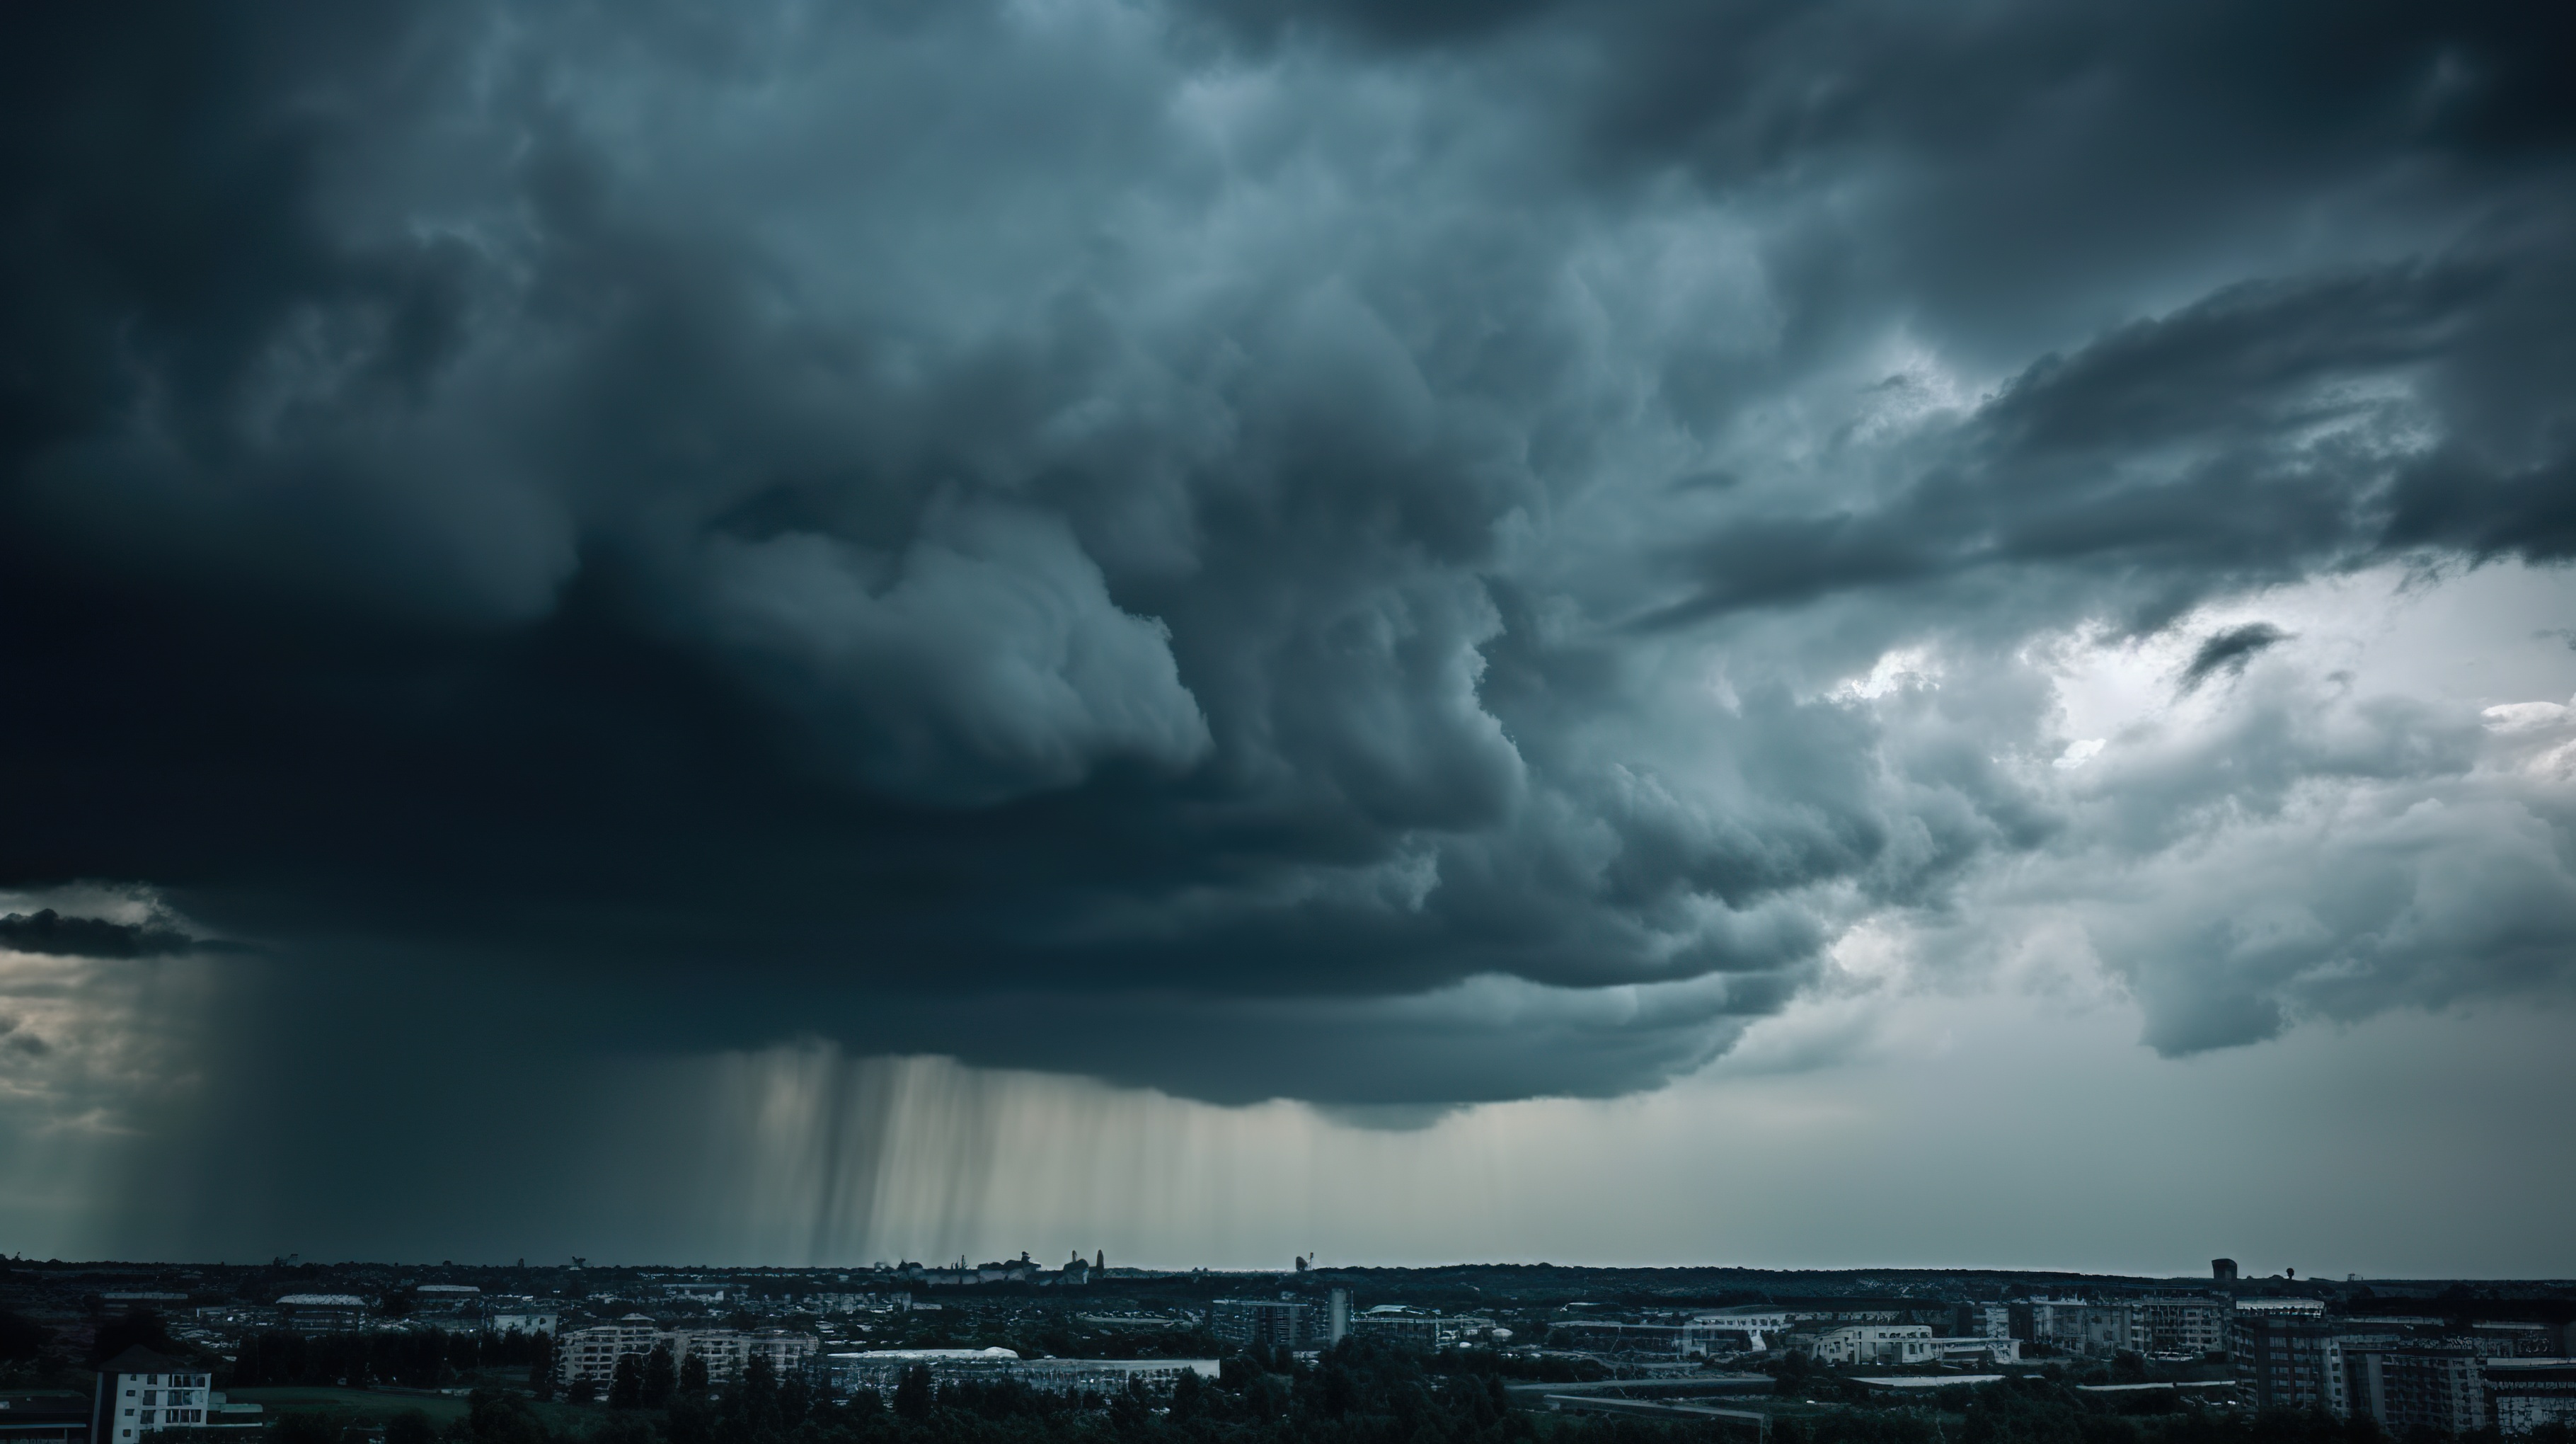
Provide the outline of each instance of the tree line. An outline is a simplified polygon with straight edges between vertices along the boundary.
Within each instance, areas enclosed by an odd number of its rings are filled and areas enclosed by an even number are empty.
[[[280,1329],[247,1336],[223,1379],[225,1387],[301,1385],[395,1386],[433,1388],[472,1381],[483,1368],[527,1366],[533,1370],[551,1365],[550,1337],[513,1330],[500,1333],[450,1333],[429,1330],[338,1333],[307,1336]]]

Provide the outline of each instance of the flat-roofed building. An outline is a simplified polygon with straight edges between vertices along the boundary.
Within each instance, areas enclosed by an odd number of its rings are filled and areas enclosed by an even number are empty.
[[[365,1326],[369,1310],[365,1298],[345,1293],[298,1293],[281,1296],[275,1303],[280,1322],[285,1328],[304,1334],[357,1331]]]
[[[1400,1311],[1380,1308],[1350,1318],[1349,1332],[1401,1347],[1434,1351],[1490,1333],[1495,1328],[1495,1320],[1481,1316],[1452,1316],[1426,1312]],[[1664,1344],[1661,1351],[1670,1352],[1670,1344]]]
[[[2469,1336],[2477,1345],[2482,1357],[2556,1357],[2562,1344],[2563,1332],[2559,1326],[2528,1322],[2478,1322],[2470,1325]]]
[[[1928,1325],[1866,1324],[1840,1327],[1805,1336],[1804,1352],[1822,1364],[1921,1364],[1941,1361],[1945,1356],[1943,1346],[1950,1341],[1936,1339]]]
[[[1957,1335],[1997,1339],[2014,1339],[2010,1304],[2002,1303],[1965,1302],[1957,1306],[1954,1315],[1954,1331]]]
[[[2469,1347],[2417,1345],[2375,1349],[2346,1355],[2353,1409],[2367,1412],[2389,1435],[2401,1437],[2417,1432],[2468,1433],[2483,1427],[2488,1415],[2482,1359]]]
[[[48,1391],[22,1392],[12,1390],[0,1394],[0,1444],[87,1444],[90,1435],[94,1402],[80,1399],[76,1393]]]
[[[1329,1325],[1323,1311],[1313,1301],[1293,1299],[1216,1299],[1210,1304],[1209,1329],[1220,1340],[1246,1348],[1294,1349],[1314,1347]]]
[[[146,1435],[173,1429],[199,1429],[208,1425],[210,1375],[193,1366],[141,1347],[130,1348],[101,1366],[96,1383],[90,1430],[92,1444],[134,1444]]]
[[[694,1357],[705,1362],[710,1382],[720,1387],[739,1378],[754,1356],[768,1359],[776,1377],[785,1378],[809,1369],[820,1350],[814,1336],[781,1329],[742,1331],[727,1329],[672,1330],[643,1314],[629,1314],[612,1323],[563,1333],[556,1350],[557,1381],[567,1389],[584,1380],[603,1392],[613,1383],[618,1359],[627,1355],[647,1355],[658,1346],[669,1348],[675,1368]]]
[[[2229,1351],[2234,1372],[2243,1395],[2259,1408],[2305,1410],[2330,1408],[2335,1391],[2328,1374],[2344,1364],[2336,1352],[2335,1332],[2319,1311],[2250,1311],[2240,1308],[2232,1319]]]
[[[1150,1388],[1167,1387],[1186,1372],[1212,1381],[1219,1373],[1218,1361],[1210,1359],[1097,1360],[1093,1359],[1025,1359],[1010,1349],[992,1348],[980,1350],[944,1349],[883,1350],[834,1353],[824,1357],[825,1378],[834,1397],[847,1397],[866,1389],[889,1395],[913,1368],[926,1369],[935,1387],[971,1382],[1014,1382],[1044,1393],[1113,1395],[1138,1382]]]
[[[2484,1359],[2481,1370],[2489,1409],[2489,1422],[2507,1436],[2527,1434],[2546,1423],[2576,1426],[2576,1359],[2562,1358]]]
[[[2229,1330],[2233,1315],[2233,1302],[2223,1297],[2194,1296],[2190,1297],[2152,1297],[2128,1302],[2128,1347],[2142,1353],[2178,1353],[2205,1354],[2225,1351],[2229,1345]]]
[[[631,1313],[615,1321],[562,1333],[554,1352],[558,1383],[567,1389],[585,1381],[603,1394],[613,1382],[617,1360],[627,1354],[646,1355],[667,1336],[652,1317]]]
[[[1770,1306],[1737,1306],[1694,1314],[1684,1326],[1681,1338],[1682,1354],[1708,1354],[1771,1349],[1794,1324],[1788,1311]]]

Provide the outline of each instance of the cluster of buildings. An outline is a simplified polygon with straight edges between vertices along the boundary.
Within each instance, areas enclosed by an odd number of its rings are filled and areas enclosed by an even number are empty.
[[[829,1354],[822,1361],[831,1393],[840,1398],[868,1389],[890,1396],[908,1371],[923,1368],[939,1388],[961,1383],[1014,1382],[1044,1393],[1113,1395],[1138,1382],[1150,1388],[1167,1387],[1187,1372],[1212,1381],[1219,1373],[1218,1361],[1211,1359],[1102,1360],[1022,1357],[1010,1349],[893,1349]]]
[[[1434,1351],[1464,1343],[1500,1343],[1512,1338],[1512,1331],[1486,1316],[1445,1314],[1398,1305],[1384,1305],[1354,1314],[1349,1290],[1334,1288],[1321,1300],[1288,1296],[1271,1299],[1224,1298],[1213,1301],[1208,1312],[1208,1331],[1221,1341],[1242,1349],[1307,1351],[1326,1348],[1356,1334],[1404,1347]]]
[[[189,1323],[230,1335],[256,1329],[278,1328],[306,1335],[353,1332],[393,1325],[458,1333],[558,1333],[561,1322],[560,1310],[525,1297],[487,1296],[476,1286],[429,1284],[407,1291],[406,1306],[398,1313],[361,1295],[342,1292],[303,1292],[284,1294],[265,1306],[234,1303],[196,1308],[181,1317],[183,1333]],[[127,1300],[154,1300],[144,1306],[168,1311],[187,1302],[187,1295],[102,1294],[108,1305],[136,1306]]]
[[[1304,1350],[1328,1347],[1347,1335],[1352,1318],[1349,1291],[1335,1288],[1324,1302],[1288,1297],[1272,1299],[1223,1298],[1211,1302],[1208,1317],[1209,1332],[1218,1339],[1239,1349]]]
[[[2239,1300],[2231,1318],[2227,1353],[2246,1401],[2265,1408],[2321,1409],[2340,1417],[2368,1416],[2394,1435],[2420,1431],[2463,1433],[2491,1426],[2508,1435],[2525,1434],[2544,1422],[2576,1423],[2576,1356],[2576,1328],[2523,1323],[2473,1324],[2463,1330],[2431,1317],[2336,1318],[2319,1301],[2307,1299]]]
[[[2142,1280],[2094,1293],[1991,1298],[2023,1286],[2011,1275],[1964,1276],[1892,1295],[1830,1294],[1728,1308],[1640,1310],[1620,1305],[1564,1304],[1546,1329],[1545,1346],[1608,1356],[1624,1373],[1693,1372],[1700,1360],[1794,1353],[1823,1366],[1906,1371],[1872,1384],[1925,1388],[1995,1377],[2033,1357],[2156,1360],[2169,1367],[2084,1379],[2084,1389],[2222,1391],[2242,1406],[2371,1418],[2393,1437],[2492,1430],[2519,1437],[2550,1423],[2576,1424],[2576,1325],[2372,1313],[2481,1297],[2452,1289],[2239,1280],[2230,1261],[2216,1260],[2211,1281],[2169,1285]],[[289,1281],[224,1284],[197,1271],[82,1266],[59,1282],[32,1272],[18,1287],[70,1318],[149,1308],[168,1318],[177,1337],[211,1346],[277,1327],[313,1336],[388,1327],[549,1335],[556,1383],[573,1395],[611,1390],[622,1361],[664,1355],[675,1374],[694,1359],[717,1388],[739,1381],[754,1359],[844,1397],[867,1389],[889,1394],[917,1369],[941,1386],[1008,1382],[1047,1393],[1108,1395],[1218,1374],[1217,1360],[1029,1358],[1007,1349],[845,1349],[822,1316],[926,1308],[910,1290],[998,1285],[983,1299],[1045,1312],[1031,1291],[1100,1281],[1105,1257],[1041,1266],[1024,1255],[1009,1262],[881,1265],[871,1271],[775,1270],[587,1275],[541,1297],[542,1271],[490,1270],[418,1284],[390,1269],[304,1270]],[[1424,1351],[1515,1343],[1495,1317],[1387,1304],[1359,1310],[1347,1288],[1205,1300],[1199,1270],[1147,1311],[1079,1315],[1093,1329],[1187,1330],[1204,1322],[1218,1353],[1311,1353],[1357,1336]],[[257,1405],[228,1403],[205,1374],[142,1349],[110,1362],[93,1401],[66,1399],[54,1414],[18,1407],[0,1425],[0,1444],[136,1444],[173,1429],[255,1432],[264,1421]],[[2496,1310],[2563,1320],[2561,1294],[2487,1294]],[[1514,1298],[1511,1279],[1485,1279],[1479,1299]],[[729,1308],[734,1322],[803,1322],[805,1329],[720,1327]],[[263,1301],[274,1286],[312,1288]],[[110,1284],[89,1294],[75,1280]]]
[[[1096,1274],[1106,1270],[1104,1250],[1088,1263],[1075,1252],[1060,1270],[1032,1262],[1025,1252],[1018,1260],[970,1265],[961,1257],[955,1265],[927,1266],[912,1261],[881,1267],[881,1272],[893,1278],[926,1286],[968,1287],[1001,1284],[1026,1284],[1039,1287],[1087,1285]]]
[[[1555,1344],[1601,1353],[1655,1355],[1685,1358],[1783,1351],[1828,1364],[1989,1364],[2019,1360],[2021,1346],[2003,1314],[1994,1315],[1991,1328],[1983,1305],[1968,1317],[1973,1327],[1942,1334],[1931,1325],[1906,1319],[1907,1309],[1872,1302],[1820,1301],[1804,1305],[1755,1305],[1694,1312],[1660,1321],[1622,1322],[1583,1319],[1558,1323],[1550,1333]]]
[[[2122,1351],[2163,1358],[2196,1358],[2227,1350],[2234,1301],[2224,1294],[2177,1292],[2116,1300],[2046,1299],[1982,1306],[1984,1327],[1992,1332],[2000,1322],[2004,1333],[2069,1354],[2103,1356]]]
[[[692,1358],[704,1361],[710,1382],[719,1386],[739,1378],[754,1357],[767,1358],[777,1378],[800,1374],[812,1366],[820,1345],[813,1335],[775,1328],[754,1330],[666,1328],[647,1315],[630,1314],[610,1323],[569,1331],[557,1339],[555,1359],[558,1385],[569,1392],[584,1382],[604,1394],[613,1382],[618,1361],[627,1355],[648,1356],[657,1348],[668,1349],[675,1369]]]

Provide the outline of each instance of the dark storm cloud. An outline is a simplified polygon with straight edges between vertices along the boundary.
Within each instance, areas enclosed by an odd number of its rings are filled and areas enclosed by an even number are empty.
[[[176,929],[154,924],[131,924],[90,917],[66,917],[51,909],[41,909],[31,914],[13,912],[0,916],[0,947],[16,951],[101,958],[137,958],[173,955],[199,947],[201,942]]]
[[[2185,693],[2195,690],[2213,676],[2223,673],[2240,676],[2249,662],[2259,653],[2288,639],[2289,634],[2269,623],[2253,622],[2212,633],[2203,639],[2184,668],[2178,684]]]
[[[2151,635],[2210,598],[2376,562],[2568,556],[2568,116],[2539,7],[1897,6],[1164,8],[1082,5],[514,11],[467,6],[10,16],[0,300],[0,663],[4,884],[147,884],[206,929],[276,946],[285,1031],[322,997],[506,993],[551,1036],[703,1049],[819,1031],[861,1050],[937,1050],[1242,1099],[1281,1093],[1360,1104],[1619,1092],[1686,1071],[1808,984],[1837,933],[1876,909],[1944,909],[1981,859],[2029,854],[2078,825],[2024,770],[2055,750],[2044,683],[2006,662],[2027,638],[2096,622]],[[1975,685],[1834,693],[1893,648],[1931,642]],[[1884,358],[1897,339],[1947,359],[1916,373]]]
[[[2074,570],[2053,583],[2085,589],[2143,630],[2154,630],[2210,595],[2432,547],[2556,560],[2565,491],[2546,468],[2507,476],[2468,460],[2410,452],[2403,438],[2426,423],[2422,394],[2460,388],[2515,342],[2528,294],[2576,291],[2576,273],[2561,253],[2518,249],[2345,275],[2234,286],[2169,316],[2124,326],[2069,355],[2034,362],[1896,486],[1827,513],[1750,515],[1694,547],[1687,565],[1708,578],[1689,598],[1651,614],[1651,625],[1683,624],[1738,609],[1792,605],[1860,588],[1965,591],[1988,573]],[[2516,384],[2534,411],[2555,405],[2534,377]]]

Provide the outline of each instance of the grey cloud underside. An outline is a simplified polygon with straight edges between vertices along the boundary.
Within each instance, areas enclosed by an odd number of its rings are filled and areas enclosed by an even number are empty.
[[[0,948],[21,952],[115,959],[167,956],[195,950],[203,944],[182,930],[162,925],[118,922],[100,918],[63,915],[52,909],[41,909],[31,914],[14,912],[0,916]]]
[[[2019,766],[2063,744],[2015,647],[2093,621],[2146,636],[2210,599],[2345,568],[2576,556],[2568,102],[2540,60],[2569,37],[2545,6],[1532,6],[747,8],[725,13],[273,8],[7,20],[0,537],[1,745],[0,883],[145,883],[205,928],[407,999],[438,977],[499,978],[568,1031],[682,1047],[760,1044],[797,1031],[1244,1098],[1280,1093],[1362,1104],[1624,1091],[1693,1067],[1808,983],[1837,932],[1874,911],[1947,909],[1983,862],[2167,834],[2113,804],[2044,796]],[[2261,1035],[2289,964],[2173,1003],[2177,1049]],[[1895,646],[1944,645],[1965,684],[1856,702],[1826,691]],[[2248,631],[2188,674],[2241,671],[2266,647]],[[2320,958],[2368,920],[2319,918]]]

